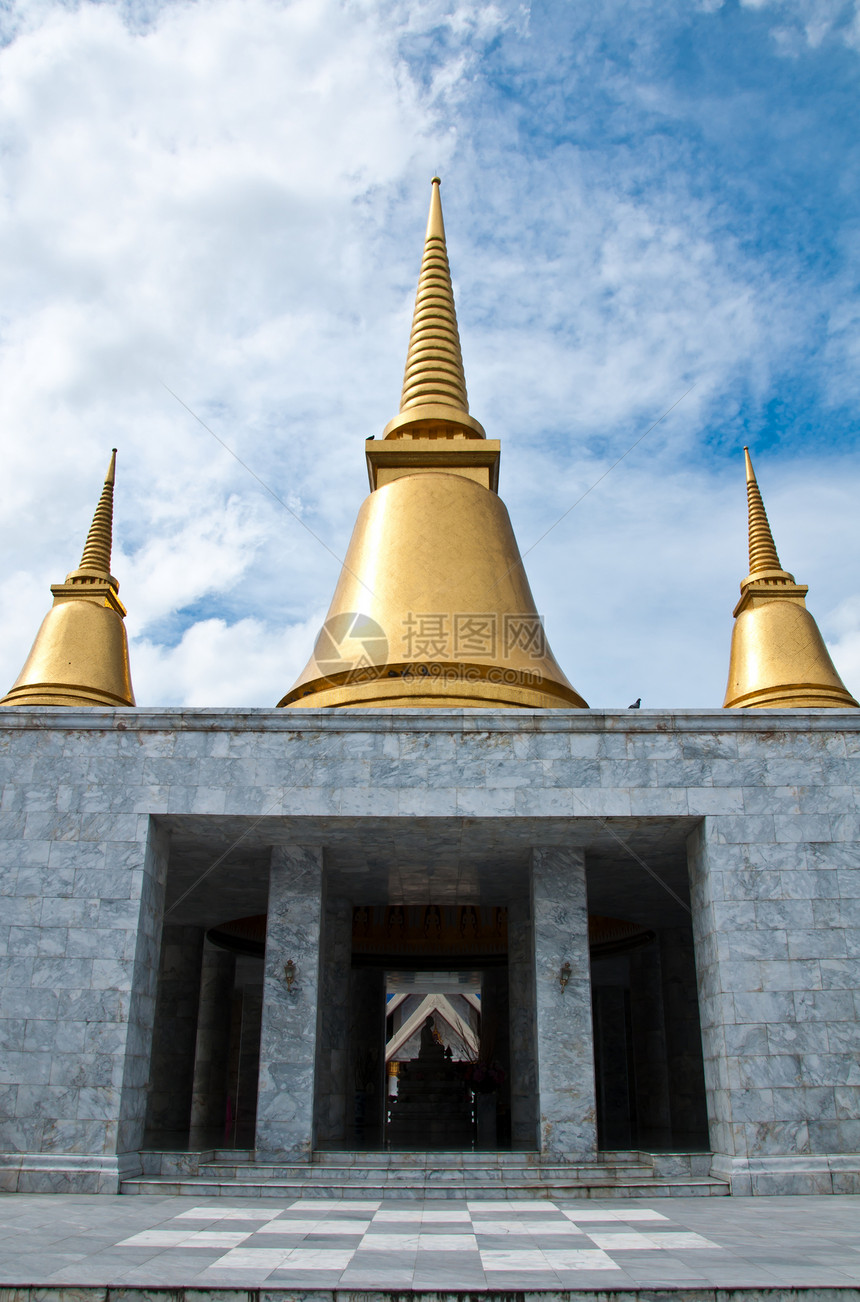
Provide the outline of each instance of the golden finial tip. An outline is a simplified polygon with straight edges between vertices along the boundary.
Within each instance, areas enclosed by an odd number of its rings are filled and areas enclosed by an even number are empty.
[[[755,477],[751,459],[748,447],[744,446],[744,451],[746,475],[747,484],[755,482]]]
[[[441,185],[441,178],[438,176],[434,176],[431,180],[431,185]]]

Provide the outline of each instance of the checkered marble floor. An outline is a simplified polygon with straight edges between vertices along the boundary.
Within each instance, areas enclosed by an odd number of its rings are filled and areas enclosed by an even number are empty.
[[[449,1274],[456,1282],[503,1284],[514,1274],[557,1286],[562,1276],[584,1272],[617,1272],[621,1268],[611,1254],[675,1249],[719,1251],[718,1245],[694,1232],[678,1230],[664,1213],[648,1208],[629,1207],[620,1212],[589,1208],[571,1209],[544,1202],[482,1202],[451,1206],[385,1206],[376,1201],[324,1202],[309,1200],[280,1211],[273,1209],[192,1207],[161,1227],[133,1235],[117,1245],[225,1250],[206,1270],[213,1283],[224,1277],[284,1282],[310,1282],[322,1273],[343,1285],[375,1281],[412,1285],[415,1276]]]
[[[12,1195],[0,1198],[0,1284],[189,1284],[210,1289],[244,1287],[472,1290],[713,1286],[860,1284],[860,1198],[661,1199],[659,1207],[634,1200],[427,1202],[363,1200],[199,1200],[182,1197],[103,1198]]]

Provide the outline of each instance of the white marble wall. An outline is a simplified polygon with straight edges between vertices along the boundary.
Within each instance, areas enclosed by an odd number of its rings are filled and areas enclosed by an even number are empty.
[[[217,818],[317,819],[315,844],[325,844],[325,828],[389,817],[408,829],[418,817],[486,829],[487,845],[505,848],[512,829],[540,848],[544,819],[567,824],[575,843],[581,819],[614,819],[635,832],[655,817],[700,820],[690,842],[696,948],[712,1139],[718,1168],[752,1191],[860,1190],[860,1070],[858,1060],[860,965],[860,711],[545,712],[403,712],[177,711],[12,708],[0,711],[0,1178],[4,1188],[115,1189],[120,1161],[141,1144],[168,841],[156,820],[170,814],[211,827]],[[294,939],[308,1002],[285,1013],[274,967],[268,976],[272,1002],[263,1105],[263,1138],[307,1152],[316,998],[314,902],[319,898],[319,857],[298,872],[301,898],[308,902],[305,935],[272,936],[278,946]],[[282,1118],[280,1063],[293,1085],[294,1116]],[[408,865],[401,880],[409,890],[421,887]],[[299,1048],[285,1049],[294,1027]]]
[[[315,1068],[318,1026],[319,956],[321,927],[323,852],[320,848],[278,847],[272,853],[267,924],[256,1141],[259,1159],[308,1159],[312,1148]],[[291,960],[295,966],[295,979],[291,989],[285,977],[285,965]]]
[[[714,1170],[731,1178],[739,1193],[860,1192],[860,845],[857,840],[857,815],[817,818],[764,813],[727,820],[706,819],[689,839],[701,1018]],[[829,825],[830,841],[806,839],[823,821]],[[773,840],[776,832],[796,834],[797,839]],[[791,794],[792,803],[807,796],[803,791]]]
[[[0,740],[0,890],[3,896],[0,912],[0,1046],[0,1188],[22,1192],[116,1192],[121,1170],[133,1170],[137,1162],[121,1156],[139,1149],[143,1137],[168,841],[145,812],[120,797],[95,756],[83,764],[66,754],[67,733],[38,730]]]
[[[583,851],[536,848],[531,857],[531,885],[535,962],[536,1024],[540,1152],[555,1160],[587,1160],[596,1156],[597,1144],[591,994],[585,866]]]

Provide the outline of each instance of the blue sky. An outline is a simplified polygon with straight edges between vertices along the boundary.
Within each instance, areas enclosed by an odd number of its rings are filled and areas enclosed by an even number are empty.
[[[171,387],[340,556],[366,488],[362,444],[396,413],[431,177],[439,169],[472,412],[503,445],[501,488],[524,552],[674,403],[671,413],[527,556],[527,570],[557,658],[590,705],[719,706],[722,702],[736,589],[746,570],[742,444],[750,443],[783,564],[810,587],[809,602],[849,688],[860,692],[858,265],[860,11],[853,2],[465,4],[464,0],[230,1],[135,6],[39,1],[10,9],[0,59],[0,243],[0,424],[3,446],[0,670],[11,685],[49,601],[48,586],[76,564],[111,446],[119,446],[115,569],[129,613],[133,675],[140,704],[265,705],[278,701],[305,663],[337,577],[337,563],[164,389]]]

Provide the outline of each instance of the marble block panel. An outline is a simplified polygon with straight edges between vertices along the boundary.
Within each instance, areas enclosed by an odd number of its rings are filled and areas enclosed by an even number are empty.
[[[534,936],[538,1083],[540,1106],[540,1153],[563,1160],[594,1157],[597,1149],[595,1088],[585,857],[582,851],[537,848],[531,855],[531,887]]]
[[[265,961],[256,1142],[258,1159],[310,1159],[313,1139],[313,1111],[317,1033],[321,927],[322,919],[323,853],[321,848],[276,846],[271,857]],[[293,964],[291,981],[284,969],[289,962]]]

